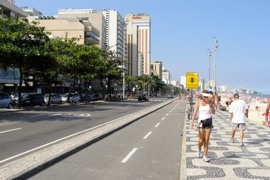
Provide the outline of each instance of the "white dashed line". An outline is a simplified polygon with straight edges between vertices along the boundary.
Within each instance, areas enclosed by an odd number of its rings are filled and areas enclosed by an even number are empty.
[[[146,136],[145,135],[143,139],[147,139],[151,134],[153,132],[149,132]]]
[[[12,129],[4,131],[1,131],[0,134],[1,134],[14,131],[19,130],[21,130],[21,128],[15,128],[17,129]]]
[[[164,117],[160,120],[165,120],[166,117]]]
[[[158,123],[154,126],[157,127],[161,124],[159,123]]]
[[[168,114],[167,112],[166,116],[170,115]]]
[[[136,151],[138,148],[134,148],[121,162],[122,163],[126,163],[129,159]]]

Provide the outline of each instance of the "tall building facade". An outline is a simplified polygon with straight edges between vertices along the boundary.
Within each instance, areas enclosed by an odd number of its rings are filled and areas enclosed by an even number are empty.
[[[132,39],[128,38],[128,43],[128,50],[129,52],[131,47],[132,49],[133,44],[137,44],[137,53],[133,54],[133,59],[136,60],[136,56],[138,57],[138,55],[140,52],[143,56],[144,61],[143,66],[143,74],[151,75],[150,74],[150,69],[151,49],[151,20],[149,15],[145,14],[129,14],[125,15],[125,20],[127,24],[127,28],[131,27],[133,28],[137,28],[137,32],[133,34],[129,34],[130,32],[131,31],[127,30],[128,34],[127,35],[128,37],[132,35],[133,36],[137,36],[137,42],[133,42],[129,41]],[[138,58],[137,59],[139,62]]]
[[[166,69],[163,67],[162,70],[162,81],[166,84],[170,84],[170,72]]]
[[[14,4],[14,1],[8,0],[10,1],[4,0],[0,0],[0,17],[1,19],[2,15],[5,15],[9,17],[26,17],[27,15],[28,14]]]
[[[110,50],[116,53],[116,55],[124,60],[128,59],[127,58],[126,38],[126,27],[125,22],[122,16],[117,11],[113,10],[101,10],[100,12],[102,13],[105,18],[106,24],[106,28],[105,37],[106,35],[105,41],[106,45],[109,49]]]
[[[58,12],[57,18],[62,19],[60,18],[76,19],[81,20],[81,21],[86,23],[90,23],[90,25],[96,28],[100,32],[98,48],[99,47],[103,49],[106,49],[106,22],[105,18],[101,12],[96,10],[90,9],[59,9]]]
[[[151,71],[151,75],[153,75],[158,76],[162,81],[162,62],[160,61],[154,61],[156,62],[151,62],[150,71]]]

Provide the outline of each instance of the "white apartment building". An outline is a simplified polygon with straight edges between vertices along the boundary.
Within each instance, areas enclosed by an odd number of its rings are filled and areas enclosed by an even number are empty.
[[[166,69],[163,67],[162,70],[162,81],[166,84],[170,84],[170,72]]]
[[[181,76],[180,79],[180,84],[183,85],[183,86],[186,90],[186,76]]]
[[[138,75],[143,75],[139,73],[142,67],[143,69],[143,74],[150,75],[150,71],[151,47],[151,20],[149,15],[145,14],[127,14],[125,15],[125,19],[127,26],[127,36],[128,52],[134,52],[130,55],[129,53],[128,61],[132,64],[137,64],[132,62],[133,61],[137,61],[138,65]],[[138,64],[140,63],[137,57],[138,57],[139,53],[144,56],[143,57],[144,62],[143,65]],[[134,53],[135,50],[134,47],[137,46],[137,52]],[[132,30],[128,29],[131,28]],[[137,29],[137,31],[134,30]]]

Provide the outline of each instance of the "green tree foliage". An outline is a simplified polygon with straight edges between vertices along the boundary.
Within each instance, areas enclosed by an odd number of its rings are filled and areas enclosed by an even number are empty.
[[[24,75],[29,74],[35,71],[44,71],[50,67],[54,60],[55,59],[50,57],[50,52],[48,52],[49,39],[48,34],[44,31],[44,27],[38,27],[35,22],[29,23],[27,19],[9,18],[5,17],[4,19],[0,19],[0,64],[1,68],[6,68],[8,67],[18,69],[20,73],[19,96],[21,93],[21,88],[24,76]],[[19,103],[21,100],[20,95],[19,97]]]

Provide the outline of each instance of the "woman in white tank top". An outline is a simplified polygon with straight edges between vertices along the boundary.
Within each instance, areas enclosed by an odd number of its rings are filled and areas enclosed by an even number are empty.
[[[204,90],[200,96],[200,99],[196,102],[193,115],[192,117],[191,128],[195,127],[194,126],[194,121],[196,117],[198,112],[199,112],[198,122],[197,125],[199,137],[198,138],[198,156],[199,158],[203,157],[203,160],[207,162],[211,160],[207,157],[208,149],[208,145],[212,127],[212,114],[215,114],[215,110],[214,106],[213,97],[209,91],[205,90]],[[204,149],[203,154],[201,150],[201,149],[204,145]]]

